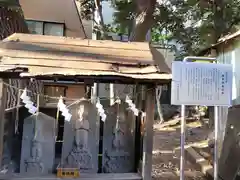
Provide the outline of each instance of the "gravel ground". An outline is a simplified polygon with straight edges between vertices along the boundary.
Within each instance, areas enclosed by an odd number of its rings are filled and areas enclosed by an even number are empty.
[[[152,174],[153,180],[179,180],[179,171],[180,151],[179,147],[180,145],[180,127],[179,123],[170,126],[165,124],[160,125],[158,124],[154,125],[154,129],[155,135],[154,134],[153,155],[153,165]],[[193,144],[194,145],[201,144],[204,140],[206,141],[209,130],[201,126],[201,123],[197,122],[191,122],[187,124],[186,139],[186,144],[189,145]],[[193,165],[186,162],[185,168],[186,180],[205,180],[202,173],[194,169]]]

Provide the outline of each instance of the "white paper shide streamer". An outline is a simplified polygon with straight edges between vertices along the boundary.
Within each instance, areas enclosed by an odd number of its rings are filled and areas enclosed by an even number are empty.
[[[25,105],[25,106],[28,110],[29,113],[34,114],[37,112],[37,107],[33,105],[35,104],[31,101],[31,100],[29,96],[27,94],[27,90],[26,87],[23,91],[23,92],[20,97],[20,98]]]
[[[63,99],[61,96],[60,98],[57,106],[59,110],[60,110],[66,121],[70,121],[72,116],[69,112],[69,110],[65,104],[64,105]]]
[[[129,97],[130,96],[126,96],[125,102],[127,103],[130,109],[134,114],[136,116],[140,115],[139,114],[139,111],[136,107],[136,106],[133,102]]]
[[[96,106],[99,116],[100,116],[102,121],[105,122],[107,116],[106,115],[102,105],[100,102],[99,98],[96,104]]]

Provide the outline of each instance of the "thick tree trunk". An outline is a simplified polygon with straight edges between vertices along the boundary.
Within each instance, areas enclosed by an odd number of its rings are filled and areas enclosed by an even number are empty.
[[[134,41],[141,42],[146,40],[146,36],[147,34],[154,22],[154,18],[153,14],[155,9],[156,3],[157,3],[156,0],[136,0],[137,10],[137,17],[136,17],[134,26],[130,37],[130,41]]]
[[[135,0],[135,2],[137,6],[137,16],[135,20],[129,40],[131,41],[140,42],[146,41],[146,36],[154,22],[154,17],[153,15],[157,1],[155,0]],[[137,85],[136,89],[138,93],[141,89],[142,89],[140,85]],[[143,97],[142,90],[139,96],[142,97]],[[138,104],[143,104],[140,102],[138,102]],[[137,100],[140,101],[142,101],[142,99]],[[139,107],[140,109],[144,107]],[[162,117],[162,114],[159,115]],[[160,101],[159,104],[160,106]]]
[[[13,7],[9,8],[6,6],[1,6],[0,9],[0,38],[1,40],[16,32],[21,33],[28,33],[28,29],[26,24],[24,20],[24,17],[22,12],[21,7]]]

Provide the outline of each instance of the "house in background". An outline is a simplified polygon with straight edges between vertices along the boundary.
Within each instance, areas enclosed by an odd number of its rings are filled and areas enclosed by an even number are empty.
[[[21,6],[26,20],[30,31],[34,34],[61,36],[74,37],[85,38],[87,37],[80,17],[75,0],[19,0]]]

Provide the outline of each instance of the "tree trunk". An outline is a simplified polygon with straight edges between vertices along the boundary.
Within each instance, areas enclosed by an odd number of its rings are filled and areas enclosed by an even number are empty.
[[[20,6],[19,5],[18,7],[16,2],[16,7],[10,7],[4,6],[4,5],[0,7],[0,40],[1,40],[9,36],[14,33],[27,33],[29,32],[26,24],[24,20],[24,17]]]
[[[156,98],[157,107],[158,117],[160,121],[160,123],[161,125],[164,121],[163,115],[162,111],[161,104],[160,100],[162,92],[162,86],[158,86],[155,91],[156,95],[155,99]]]
[[[154,17],[153,15],[157,1],[155,0],[135,0],[137,7],[137,16],[135,19],[131,34],[129,40],[132,41],[138,42],[142,42],[146,41],[146,36],[147,34],[154,22]],[[139,90],[141,90],[142,89],[140,85],[137,85],[136,89],[138,93],[140,91],[139,97],[143,97],[143,92]],[[143,101],[143,99],[139,99],[138,101]],[[138,104],[143,104],[140,102],[138,102]],[[141,109],[144,107],[138,107]],[[162,113],[160,116],[162,117]],[[159,104],[160,106],[160,101]]]
[[[156,0],[136,0],[137,10],[137,17],[136,17],[134,26],[130,37],[130,41],[133,41],[142,42],[146,40],[146,36],[147,34],[154,22],[154,18],[153,14],[155,9],[156,3],[157,3]]]

